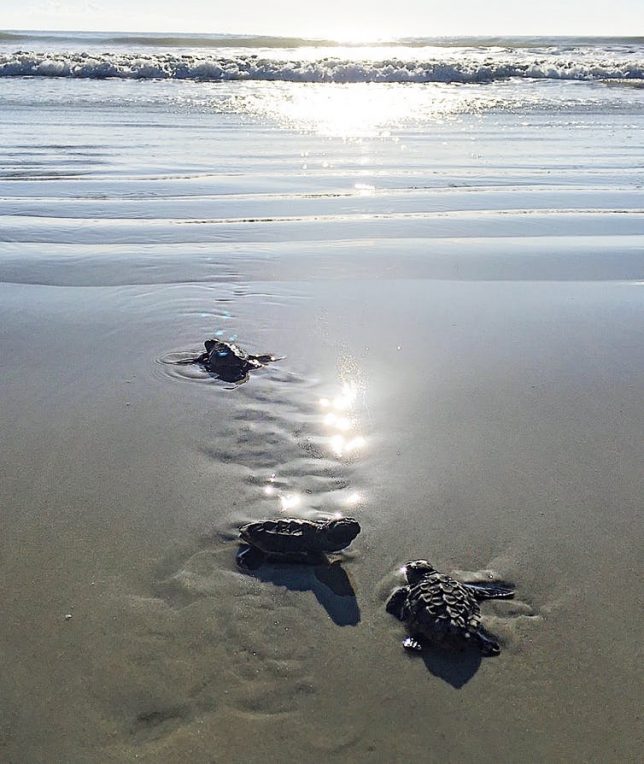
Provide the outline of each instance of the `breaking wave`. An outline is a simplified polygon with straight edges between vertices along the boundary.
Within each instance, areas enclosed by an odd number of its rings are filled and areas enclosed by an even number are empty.
[[[281,60],[248,53],[236,56],[182,55],[175,53],[140,54],[136,53],[42,52],[17,52],[0,54],[0,77],[60,77],[94,79],[180,79],[210,82],[244,80],[356,83],[375,82],[425,83],[430,82],[482,83],[513,78],[592,81],[609,80],[644,80],[644,59],[629,57],[598,59],[587,56],[580,58],[560,56],[504,57],[497,53],[494,57],[464,56],[448,59],[433,58],[428,60],[395,58],[368,60],[328,57],[313,59],[302,58]]]

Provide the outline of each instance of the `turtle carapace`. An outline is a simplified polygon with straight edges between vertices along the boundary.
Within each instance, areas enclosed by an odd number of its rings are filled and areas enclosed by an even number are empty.
[[[498,598],[510,598],[514,596],[514,588],[510,585],[491,582],[462,583],[448,575],[437,572],[430,563],[422,559],[407,563],[404,569],[408,585],[394,590],[386,605],[387,611],[406,624],[410,635],[403,643],[404,648],[420,651],[425,643],[446,647],[461,648],[468,644],[475,644],[484,656],[499,655],[500,645],[482,629],[479,604],[479,600]]]
[[[271,354],[253,355],[247,353],[232,342],[228,342],[216,339],[205,340],[205,352],[197,357],[186,362],[199,364],[205,367],[208,372],[227,382],[240,383],[247,381],[249,372],[264,367],[269,363],[280,359]]]
[[[318,562],[324,560],[326,554],[337,552],[348,546],[360,532],[360,526],[357,520],[345,517],[326,520],[284,519],[268,520],[250,523],[240,529],[241,539],[252,548],[261,552],[267,557],[292,562]],[[243,565],[243,553],[238,559]]]

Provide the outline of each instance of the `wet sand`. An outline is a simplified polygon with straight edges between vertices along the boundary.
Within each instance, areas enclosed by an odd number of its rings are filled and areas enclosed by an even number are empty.
[[[387,138],[366,144],[244,126],[217,116],[193,116],[176,127],[132,124],[132,115],[84,118],[82,140],[104,147],[106,167],[86,165],[87,177],[63,177],[68,110],[51,109],[48,144],[40,146],[28,110],[4,118],[21,129],[12,140],[59,165],[59,179],[5,180],[1,195],[6,214],[0,247],[0,317],[2,352],[0,426],[1,596],[0,759],[11,764],[173,762],[634,762],[640,759],[640,629],[638,623],[644,405],[642,223],[631,133],[622,131],[602,156],[603,133],[588,121],[588,133],[561,127],[561,145],[542,141],[542,128],[478,117],[402,135],[408,153]],[[516,600],[484,603],[485,624],[503,643],[500,657],[403,652],[404,629],[383,607],[405,560],[427,556],[440,570],[499,576],[517,584]],[[235,567],[238,526],[268,516],[320,517],[338,512],[358,517],[363,532],[331,568],[267,566],[251,574]],[[194,350],[217,331],[253,352],[286,356],[232,391],[195,367],[170,365],[176,354]],[[243,176],[212,167],[253,145]],[[291,172],[305,149],[310,164],[335,157],[336,169]],[[355,185],[359,166],[373,175],[367,197]],[[203,160],[180,153],[201,139]],[[486,167],[466,153],[475,137]]]
[[[262,282],[236,303],[240,325],[252,327],[244,339],[254,351],[274,350],[289,357],[231,393],[200,373],[188,379],[158,359],[208,333],[204,317],[166,312],[163,301],[216,303],[231,292],[223,286],[91,290],[2,285],[6,369],[2,382],[3,463],[3,736],[6,761],[239,761],[286,760],[402,761],[431,747],[430,760],[469,761],[485,750],[485,760],[635,761],[638,632],[636,619],[643,368],[640,288],[622,283],[392,281],[283,284],[281,300],[265,300]],[[400,564],[421,555],[442,569],[489,570],[517,584],[516,601],[484,604],[487,625],[503,640],[502,656],[481,661],[473,656],[409,658],[399,645],[405,631],[382,608]],[[364,532],[340,560],[347,579],[319,580],[314,570],[267,569],[258,577],[235,569],[235,529],[240,523],[280,513],[282,502],[300,517],[347,510],[359,518]],[[343,384],[355,385],[357,395],[348,412],[365,444],[341,456],[322,399],[342,395]]]

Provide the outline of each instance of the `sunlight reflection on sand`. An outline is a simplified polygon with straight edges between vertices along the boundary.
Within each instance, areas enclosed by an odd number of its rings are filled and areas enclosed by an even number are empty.
[[[356,431],[359,425],[355,410],[358,393],[358,385],[353,382],[343,382],[335,395],[319,398],[318,403],[320,411],[319,423],[324,427],[319,441],[325,449],[338,459],[354,459],[367,443],[366,438]],[[277,501],[279,512],[290,513],[304,507],[306,496],[289,488],[274,472],[267,481],[263,488],[264,495]],[[342,492],[337,501],[343,508],[352,508],[364,503],[365,497],[361,492],[353,491],[348,494]]]

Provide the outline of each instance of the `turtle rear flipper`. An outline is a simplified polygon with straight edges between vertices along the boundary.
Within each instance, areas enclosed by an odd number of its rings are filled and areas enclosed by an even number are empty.
[[[406,602],[409,591],[409,587],[401,587],[394,590],[394,591],[386,603],[386,610],[389,614],[393,615],[403,622],[405,619],[404,607]]]
[[[328,558],[321,552],[315,550],[310,552],[305,551],[287,552],[270,552],[266,553],[267,560],[277,563],[287,562],[290,563],[297,563],[309,565],[319,565],[328,563]]]
[[[509,599],[514,597],[514,586],[510,584],[500,583],[486,581],[484,582],[470,582],[463,584],[474,596],[477,600],[494,599]]]
[[[282,360],[283,357],[278,357],[272,354],[262,354],[260,355],[249,355],[248,358],[261,364],[261,365],[265,365],[269,363],[274,362],[278,360]]]
[[[484,656],[495,656],[500,654],[501,650],[500,645],[493,639],[487,635],[481,630],[480,630],[473,634],[472,635],[472,639],[478,647]]]

